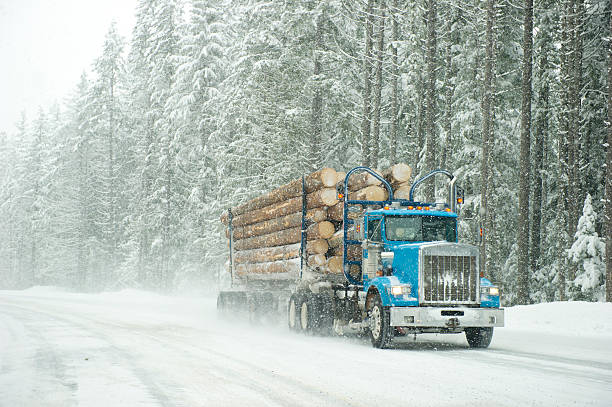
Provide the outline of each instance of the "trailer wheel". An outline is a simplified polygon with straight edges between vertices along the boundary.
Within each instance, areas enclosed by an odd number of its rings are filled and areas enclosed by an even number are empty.
[[[389,347],[391,343],[393,335],[393,330],[390,325],[390,317],[389,310],[383,307],[379,296],[376,294],[370,302],[370,306],[368,310],[368,315],[370,335],[372,345],[376,348],[384,349]]]
[[[493,327],[484,327],[482,328],[465,328],[465,334],[470,348],[487,348],[490,344],[492,340],[493,332]]]
[[[298,313],[298,299],[296,295],[292,294],[289,300],[288,307],[288,313],[287,311],[288,319],[288,326],[290,330],[295,331],[298,329],[298,321],[297,317]]]

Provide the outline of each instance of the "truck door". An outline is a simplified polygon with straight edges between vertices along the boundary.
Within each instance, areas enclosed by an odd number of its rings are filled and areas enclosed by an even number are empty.
[[[371,280],[377,276],[376,274],[379,269],[380,259],[380,253],[382,249],[382,222],[383,218],[379,215],[367,216],[364,218],[365,230],[365,239],[362,245],[362,271],[364,282]]]

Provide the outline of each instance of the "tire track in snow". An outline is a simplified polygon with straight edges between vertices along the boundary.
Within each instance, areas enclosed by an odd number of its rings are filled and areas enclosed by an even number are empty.
[[[170,326],[162,330],[146,325],[129,325],[102,320],[95,320],[84,315],[68,314],[61,310],[55,311],[63,313],[61,317],[49,311],[34,310],[24,305],[6,304],[23,311],[41,315],[65,323],[89,333],[107,343],[121,366],[127,366],[147,389],[160,406],[182,405],[180,401],[172,398],[171,392],[175,395],[184,388],[184,384],[165,377],[154,376],[148,368],[143,366],[142,359],[136,357],[122,346],[117,344],[117,337],[110,338],[108,332],[122,331],[122,335],[155,342],[159,350],[158,358],[162,353],[171,354],[170,350],[180,351],[172,353],[173,358],[166,363],[190,365],[187,376],[197,373],[213,378],[217,385],[230,385],[241,393],[243,398],[245,390],[255,396],[254,402],[258,405],[258,398],[262,405],[295,406],[327,405],[332,406],[358,406],[349,400],[318,389],[293,377],[285,376],[252,363],[206,347],[191,343],[186,343]],[[219,334],[218,330],[205,331],[189,328],[192,341],[206,333]],[[181,331],[185,331],[185,327],[175,327]],[[202,357],[204,352],[209,357]],[[176,361],[177,356],[183,358]],[[193,404],[183,404],[189,407]],[[141,346],[145,350],[148,346]]]
[[[40,331],[33,328],[41,323],[41,318],[36,316],[42,316],[49,320],[59,322],[62,327],[55,325],[65,333],[73,332],[73,337],[94,338],[107,346],[100,347],[98,344],[97,348],[102,348],[104,352],[101,357],[109,359],[107,365],[113,367],[115,371],[119,367],[131,373],[145,391],[144,396],[148,405],[152,404],[147,402],[151,400],[155,406],[170,407],[175,405],[155,383],[146,371],[138,368],[130,354],[114,344],[112,339],[102,331],[93,332],[88,326],[81,324],[66,316],[62,317],[50,312],[12,303],[3,302],[1,303],[4,310],[11,308],[17,311],[19,319],[29,320],[32,326],[30,330],[36,338],[36,344],[51,342],[43,335],[46,331]],[[61,379],[65,377],[66,365],[59,361],[60,356],[58,352],[54,352],[52,347],[44,346],[45,350],[39,350],[38,354],[48,353],[48,357],[42,359],[42,366],[51,368],[56,378]],[[79,387],[78,380],[84,377],[76,377],[69,386],[74,397]],[[88,350],[86,354],[93,355],[86,359],[96,359],[96,350]],[[48,371],[44,370],[41,374],[48,376]],[[62,403],[57,406],[63,406],[68,404]],[[62,373],[58,373],[60,365]],[[74,402],[79,405],[79,399]]]

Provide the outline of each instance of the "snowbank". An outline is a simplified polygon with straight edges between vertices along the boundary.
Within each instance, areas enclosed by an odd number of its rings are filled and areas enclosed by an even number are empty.
[[[612,336],[612,303],[570,302],[553,302],[530,305],[515,306],[506,309],[506,318],[505,322],[506,328],[525,331],[538,331],[544,333],[584,336]]]

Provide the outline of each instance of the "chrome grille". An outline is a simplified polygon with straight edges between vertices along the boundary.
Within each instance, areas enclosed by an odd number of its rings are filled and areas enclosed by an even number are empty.
[[[471,246],[445,243],[422,248],[421,258],[420,293],[421,303],[442,304],[463,304],[478,303],[479,272],[478,267],[477,249]]]

